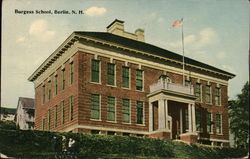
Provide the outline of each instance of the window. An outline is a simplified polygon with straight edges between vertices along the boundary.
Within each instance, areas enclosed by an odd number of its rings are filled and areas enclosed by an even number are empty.
[[[70,96],[69,103],[69,120],[73,120],[73,96]]]
[[[207,131],[208,133],[212,133],[213,129],[212,131],[212,113],[211,112],[207,112]]]
[[[100,67],[99,69],[100,61],[93,59],[92,58],[91,72],[91,82],[95,82],[99,83],[99,73]]]
[[[123,66],[122,69],[122,87],[127,88],[129,88],[129,81],[130,77],[129,74],[130,70],[129,72],[129,67],[127,67]]]
[[[211,86],[208,86],[207,84],[206,89],[206,103],[211,103]]]
[[[107,72],[107,84],[110,85],[115,85],[115,64],[109,63],[108,62],[107,69],[108,69]]]
[[[73,83],[73,79],[74,81],[73,77],[74,79],[74,63],[72,61],[70,64],[70,83],[72,86]]]
[[[91,134],[100,134],[100,130],[91,130]]]
[[[48,100],[52,99],[51,98],[51,81],[48,81]]]
[[[221,105],[221,89],[219,88],[215,88],[215,105]]]
[[[216,114],[216,133],[218,134],[222,134],[222,115],[220,114]]]
[[[62,90],[66,89],[65,88],[65,69],[63,69],[62,72]]]
[[[122,133],[123,136],[130,136],[130,133]]]
[[[108,105],[107,120],[110,121],[115,121],[115,97],[113,97],[109,96],[108,99]]]
[[[196,88],[195,94],[197,98],[197,101],[201,102],[202,100],[202,85],[200,83],[196,83],[196,85],[195,90]]]
[[[115,132],[113,131],[109,131],[108,130],[107,135],[115,135]]]
[[[130,100],[128,99],[123,99],[122,112],[122,121],[126,123],[130,123]]]
[[[62,124],[66,123],[65,122],[65,102],[63,100],[61,103],[61,110]]]
[[[185,126],[187,132],[189,129],[189,122],[188,109],[184,109],[185,111]]]
[[[204,131],[203,130],[201,123],[202,121],[201,122],[202,118],[202,114],[201,110],[197,110],[195,111],[196,123],[196,130],[200,132]]]
[[[143,102],[141,101],[137,101],[137,124],[143,124],[144,111],[143,108]]]
[[[136,90],[138,90],[142,91],[143,89],[143,71],[141,70],[136,70]]]
[[[48,130],[50,130],[50,110],[48,110],[47,113],[47,121],[48,123],[47,122],[48,126]]]
[[[43,132],[45,129],[45,120],[42,116],[42,127],[41,125]]]
[[[191,82],[189,80],[185,80],[185,86],[190,86]]]
[[[42,104],[46,103],[45,102],[45,85],[43,85],[42,88]]]
[[[144,134],[136,134],[137,137],[144,137]]]
[[[55,86],[54,84],[55,90],[55,95],[59,94],[58,93],[58,76],[56,74],[54,81],[55,79],[54,83],[55,81]]]
[[[100,95],[96,94],[92,94],[91,97],[91,119],[94,119],[99,120],[100,118]]]
[[[56,129],[57,125],[57,104],[54,108],[54,126]]]

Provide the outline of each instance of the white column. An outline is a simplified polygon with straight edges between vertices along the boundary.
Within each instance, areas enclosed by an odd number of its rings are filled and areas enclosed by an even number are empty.
[[[180,108],[180,134],[184,133],[183,132],[183,125],[182,112],[182,108]]]
[[[193,128],[193,132],[196,132],[196,123],[195,110],[195,105],[193,104],[191,104],[192,108],[192,122]]]
[[[192,132],[192,117],[191,115],[192,111],[191,113],[192,108],[191,110],[191,104],[188,104],[188,112],[189,126],[189,132]]]
[[[165,104],[164,103],[164,99],[160,99],[159,101],[158,99],[158,129],[165,129],[165,112],[164,108]]]
[[[151,102],[149,104],[149,132],[153,131],[153,106]]]
[[[165,115],[165,127],[168,131],[169,130],[168,123],[168,101],[166,98],[164,101]]]

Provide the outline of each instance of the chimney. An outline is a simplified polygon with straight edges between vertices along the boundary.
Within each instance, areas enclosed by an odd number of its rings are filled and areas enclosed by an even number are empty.
[[[135,34],[137,38],[138,41],[143,41],[144,43],[144,30],[142,29],[137,29],[135,32]]]
[[[108,26],[107,27],[107,32],[118,35],[123,36],[124,28],[124,21],[123,21],[116,19]]]
[[[144,42],[144,30],[142,29],[138,29],[134,32],[136,33],[130,33],[125,31],[124,28],[124,21],[123,21],[116,19],[111,23],[111,24],[107,26],[107,32],[113,34],[127,38],[139,41]]]

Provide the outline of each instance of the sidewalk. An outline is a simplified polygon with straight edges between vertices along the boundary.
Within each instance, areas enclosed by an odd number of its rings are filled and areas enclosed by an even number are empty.
[[[16,159],[12,157],[9,157],[1,153],[0,154],[0,159]]]

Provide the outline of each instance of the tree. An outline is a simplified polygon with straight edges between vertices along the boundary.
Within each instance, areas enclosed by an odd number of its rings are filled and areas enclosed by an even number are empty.
[[[236,147],[243,148],[248,148],[249,138],[249,82],[246,82],[246,83],[243,87],[240,94],[237,95],[237,98],[238,99],[229,101],[229,110],[230,128],[231,132],[235,135],[235,141]]]
[[[2,121],[1,119],[0,124],[0,129],[16,130],[17,128],[15,122],[11,121]]]

